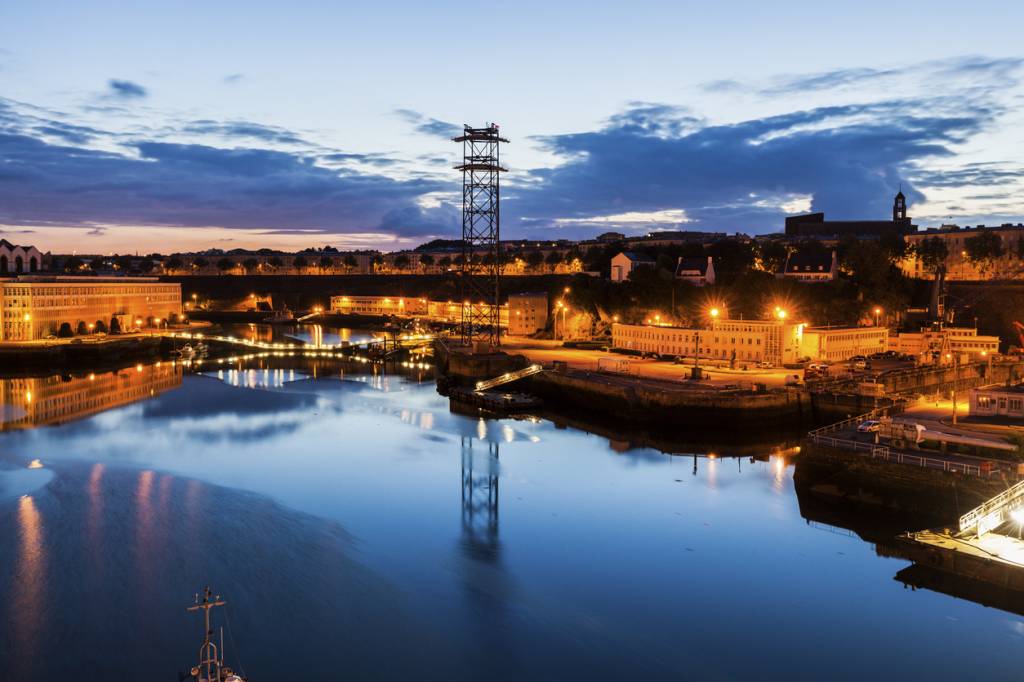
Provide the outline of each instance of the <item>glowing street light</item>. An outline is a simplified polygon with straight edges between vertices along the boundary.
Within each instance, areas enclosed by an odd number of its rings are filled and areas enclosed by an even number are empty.
[[[718,318],[720,314],[720,310],[716,307],[714,307],[709,310],[709,314],[711,318],[716,319]]]
[[[882,310],[880,307],[876,306],[873,311],[874,312],[875,320],[875,327],[879,326],[879,317],[882,312]]]
[[[776,317],[780,320],[784,320],[787,316],[787,311],[783,309],[780,308],[776,310]]]

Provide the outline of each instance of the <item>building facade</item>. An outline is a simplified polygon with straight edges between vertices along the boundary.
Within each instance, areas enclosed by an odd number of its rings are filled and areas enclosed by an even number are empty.
[[[825,219],[825,214],[820,212],[786,217],[785,222],[785,233],[787,237],[834,237],[839,238],[847,236],[876,238],[888,234],[907,234],[916,229],[907,213],[906,197],[900,190],[894,198],[892,210],[892,220],[829,221]]]
[[[998,227],[979,226],[962,228],[956,225],[949,225],[920,231],[905,236],[908,248],[906,257],[899,264],[905,275],[916,278],[932,278],[932,274],[917,255],[917,250],[926,239],[939,239],[945,244],[947,256],[943,264],[946,279],[960,281],[981,281],[997,279],[1024,279],[1024,224],[1005,224]],[[995,258],[975,261],[969,257],[969,241],[984,235],[994,235],[998,238],[1002,255]]]
[[[36,247],[15,245],[4,239],[0,239],[0,276],[11,274],[33,273],[37,272],[43,268],[43,257],[41,253]]]
[[[965,355],[971,360],[981,360],[990,355],[998,352],[1000,340],[998,336],[979,335],[976,328],[936,326],[923,328],[918,332],[903,332],[889,336],[889,349],[905,354],[915,356],[919,362],[945,364],[953,361]]]
[[[113,278],[25,275],[10,279],[0,279],[0,341],[32,341],[60,334],[64,325],[73,333],[104,332],[115,330],[125,331],[125,320],[136,326],[150,326],[158,320],[174,321],[182,317],[181,284],[160,282],[155,278]]]
[[[1024,386],[1019,385],[1011,386],[997,385],[972,389],[969,398],[969,416],[974,417],[1006,417],[1024,421]]]
[[[655,261],[646,256],[632,252],[622,252],[611,258],[610,275],[611,282],[620,282],[628,280],[632,272],[641,267],[654,267]]]
[[[677,262],[675,274],[676,279],[689,283],[695,286],[701,287],[715,283],[716,278],[713,260],[712,256],[689,258],[680,257]]]
[[[411,319],[416,318],[438,322],[457,323],[463,319],[463,308],[472,308],[474,313],[479,316],[483,304],[479,303],[448,301],[431,301],[424,298],[376,296],[357,296],[340,295],[331,297],[330,312],[337,314],[348,314],[381,317],[391,316]],[[499,306],[499,324],[507,329],[509,322],[509,304]]]
[[[531,335],[546,328],[549,314],[548,309],[548,296],[546,292],[528,293],[510,294],[508,298],[508,333],[514,335]]]
[[[666,356],[707,358],[742,363],[768,362],[775,366],[796,362],[800,357],[803,325],[781,321],[745,320],[717,320],[707,329],[700,329],[666,326],[612,324],[612,348]]]
[[[888,350],[888,330],[884,327],[805,327],[802,335],[801,355],[817,361],[841,362],[860,355],[866,356]]]
[[[788,254],[781,273],[777,273],[777,278],[786,279],[808,283],[821,283],[834,281],[838,274],[838,263],[836,251],[826,252],[821,252],[809,250],[796,250]]]

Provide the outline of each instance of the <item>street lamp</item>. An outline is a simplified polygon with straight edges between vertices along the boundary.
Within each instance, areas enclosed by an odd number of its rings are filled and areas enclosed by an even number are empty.
[[[776,317],[780,320],[784,320],[787,316],[787,311],[783,309],[779,308],[776,311]]]
[[[876,306],[873,311],[874,312],[875,320],[875,327],[879,326],[879,317],[882,311],[882,309],[881,308]]]

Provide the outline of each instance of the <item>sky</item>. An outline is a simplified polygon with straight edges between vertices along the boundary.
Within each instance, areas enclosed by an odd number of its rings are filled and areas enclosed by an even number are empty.
[[[646,2],[515,2],[484,6],[447,2],[193,2],[6,0],[0,4],[0,237],[54,252],[113,253],[268,247],[402,248],[461,234],[461,175],[452,168],[461,150],[451,139],[464,124],[498,123],[504,136],[501,229],[503,238],[588,238],[612,229],[633,235],[668,228],[758,234],[781,231],[784,215],[815,209],[834,219],[884,219],[891,215],[892,196],[902,187],[917,225],[999,223],[1024,221],[1024,51],[1019,40],[1024,3],[988,2]]]

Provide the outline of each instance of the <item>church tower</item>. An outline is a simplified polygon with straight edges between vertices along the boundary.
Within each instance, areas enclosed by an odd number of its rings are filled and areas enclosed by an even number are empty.
[[[903,223],[908,221],[906,205],[906,199],[900,188],[900,190],[894,199],[893,210],[893,223]]]

